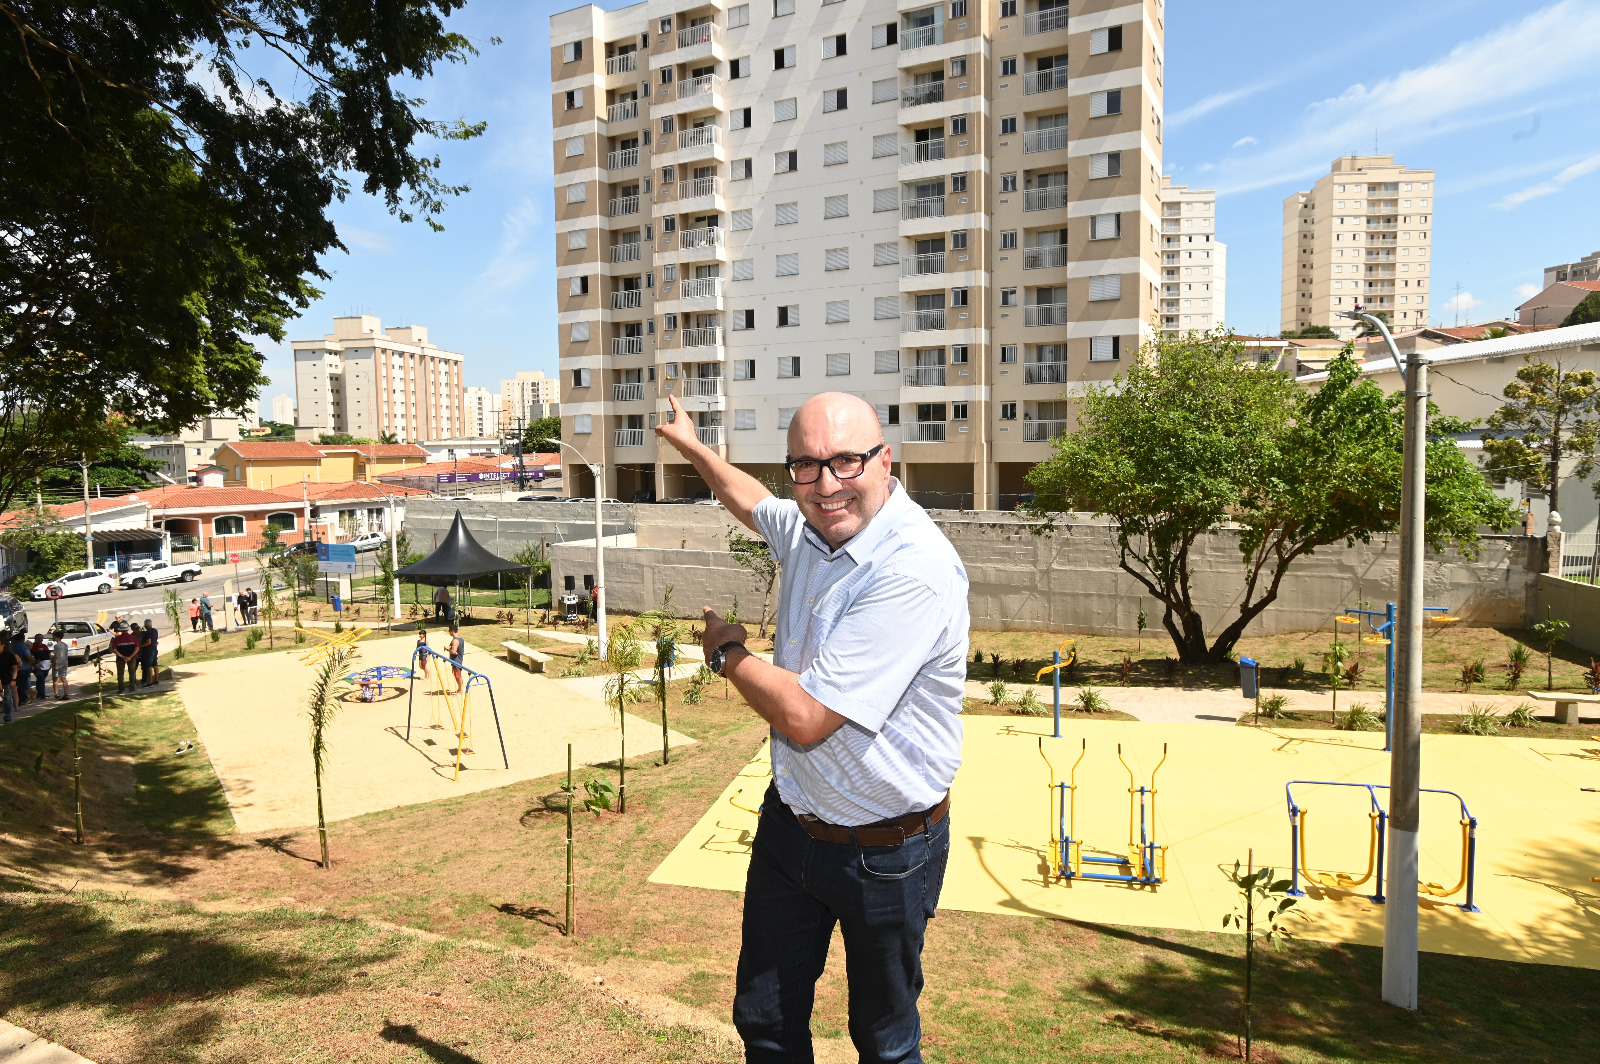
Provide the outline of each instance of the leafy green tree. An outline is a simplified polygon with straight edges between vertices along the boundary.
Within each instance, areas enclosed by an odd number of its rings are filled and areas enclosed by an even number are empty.
[[[1588,294],[1579,302],[1562,322],[1563,327],[1585,324],[1600,321],[1600,290]]]
[[[359,648],[352,645],[330,647],[314,665],[314,676],[307,703],[315,784],[321,869],[327,870],[330,866],[323,798],[323,780],[327,766],[328,747],[327,732],[334,720],[342,697],[353,688],[343,679],[355,666],[359,657]]]
[[[20,589],[30,588],[33,584],[52,580],[81,567],[85,559],[85,542],[81,532],[75,532],[47,511],[42,515],[30,511],[14,526],[0,533],[0,541],[14,557],[25,552],[29,557],[27,567],[13,579],[13,586]]]
[[[1056,453],[1027,475],[1038,496],[1030,509],[1052,528],[1054,514],[1085,511],[1115,519],[1120,565],[1164,607],[1161,619],[1184,664],[1221,663],[1252,621],[1276,600],[1284,576],[1298,559],[1327,544],[1364,542],[1397,526],[1400,505],[1403,407],[1400,395],[1389,396],[1363,376],[1347,350],[1331,363],[1326,383],[1308,392],[1287,376],[1244,357],[1243,343],[1220,332],[1154,342],[1110,385],[1091,388],[1082,399],[1076,430],[1052,441]],[[1463,457],[1451,434],[1464,427],[1455,419],[1434,417],[1428,443],[1426,532],[1431,546],[1474,550],[1481,527],[1509,528],[1517,516]],[[1205,620],[1194,599],[1195,549],[1202,537],[1228,522],[1238,527],[1243,574],[1235,615],[1208,644]]]
[[[522,441],[524,452],[530,454],[555,449],[546,441],[559,440],[561,436],[561,418],[554,416],[532,420],[524,430]]]
[[[360,437],[342,433],[323,433],[318,436],[317,443],[324,446],[355,445],[371,445],[375,441],[366,437]]]
[[[125,436],[114,444],[85,455],[89,459],[88,478],[91,487],[147,487],[154,479],[153,474],[161,470],[162,466],[145,451],[125,442]],[[82,486],[82,469],[75,460],[67,464],[51,466],[40,471],[41,486],[46,493],[78,495]]]
[[[661,718],[663,751],[662,764],[668,764],[670,759],[668,716],[668,696],[670,671],[676,659],[678,644],[684,634],[683,628],[674,615],[671,605],[673,587],[668,584],[663,593],[660,609],[641,614],[638,619],[653,640],[655,660],[650,684],[657,699]]]
[[[1365,319],[1361,319],[1356,323],[1355,333],[1357,337],[1381,335],[1380,330]],[[1382,321],[1385,326],[1391,326],[1390,313],[1384,310],[1370,311],[1372,316]]]
[[[294,426],[290,424],[267,421],[262,421],[261,426],[269,430],[268,435],[259,439],[271,441],[283,440],[292,441],[294,437]]]
[[[0,0],[0,114],[5,114],[5,151],[0,154],[0,366],[0,510],[43,468],[66,465],[101,439],[110,410],[162,430],[174,430],[218,409],[243,409],[264,382],[254,336],[282,341],[284,323],[319,295],[312,280],[329,277],[321,259],[342,245],[328,209],[356,189],[382,199],[393,216],[434,226],[447,200],[467,189],[442,182],[437,158],[419,150],[429,140],[475,138],[484,126],[431,118],[397,83],[429,76],[439,63],[465,62],[476,50],[465,37],[445,31],[444,22],[465,0],[236,0],[227,4],[136,0]],[[290,73],[274,82],[263,75],[263,51]]]
[[[770,602],[773,590],[780,574],[780,566],[767,544],[762,540],[730,529],[727,536],[728,549],[738,564],[751,572],[762,586],[764,595],[758,637],[765,639],[770,611]]]
[[[1489,474],[1521,480],[1528,488],[1547,492],[1550,511],[1559,511],[1560,473],[1583,480],[1593,475],[1600,450],[1600,379],[1593,370],[1572,370],[1540,360],[1522,366],[1501,393],[1509,401],[1489,416],[1482,445],[1487,458],[1483,467]]]
[[[643,649],[631,624],[619,623],[608,632],[606,663],[613,673],[602,691],[606,704],[615,710],[619,724],[619,777],[617,811],[624,814],[626,810],[626,707],[636,702],[652,684],[634,672],[642,662]]]
[[[1280,334],[1280,338],[1287,339],[1337,339],[1337,334],[1332,327],[1322,324],[1314,324],[1299,330],[1285,330]]]

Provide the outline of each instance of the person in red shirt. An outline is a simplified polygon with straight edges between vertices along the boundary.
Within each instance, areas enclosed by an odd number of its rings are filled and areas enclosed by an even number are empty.
[[[118,694],[124,691],[124,677],[130,686],[137,688],[139,680],[139,637],[131,631],[125,628],[117,633],[112,639],[111,648],[116,661],[117,670]]]

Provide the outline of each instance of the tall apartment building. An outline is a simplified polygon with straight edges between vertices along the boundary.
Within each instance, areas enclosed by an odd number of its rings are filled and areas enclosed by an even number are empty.
[[[543,417],[546,409],[560,401],[559,381],[555,378],[547,377],[544,371],[518,371],[514,379],[501,379],[499,406],[503,430],[508,436],[517,433],[517,418],[524,427],[528,422]]]
[[[1600,251],[1596,251],[1577,261],[1544,268],[1544,287],[1548,288],[1555,284],[1563,282],[1600,281]]]
[[[1354,335],[1356,322],[1336,316],[1360,302],[1371,311],[1384,313],[1393,329],[1417,328],[1427,324],[1431,269],[1433,170],[1411,169],[1395,163],[1393,155],[1341,156],[1311,191],[1295,193],[1284,200],[1281,328],[1286,331],[1329,325],[1341,339]]]
[[[921,6],[884,0],[760,0],[738,5],[655,0],[609,12],[591,4],[551,17],[562,436],[606,469],[603,493],[626,499],[639,490],[684,497],[702,486],[690,467],[648,431],[674,394],[695,419],[702,440],[754,475],[782,481],[787,423],[806,397],[829,389],[856,393],[876,406],[904,485],[924,505],[995,507],[1028,490],[1023,478],[1070,422],[1073,394],[1114,375],[1148,335],[1158,297],[1164,8],[1161,0],[1081,0],[1070,8],[1059,0],[965,0]],[[574,493],[595,491],[588,469],[563,451]]]
[[[464,394],[466,436],[474,438],[494,438],[501,434],[501,396],[484,387],[473,386],[465,389]]]
[[[384,328],[374,315],[334,317],[334,331],[319,340],[292,341],[296,374],[296,439],[313,440],[322,433],[342,433],[376,440],[388,432],[400,443],[461,436],[466,428],[461,354],[443,350],[428,341],[427,328],[417,325]]]
[[[291,425],[295,424],[295,403],[293,398],[285,394],[280,394],[272,398],[272,420],[277,423]]]
[[[1208,330],[1226,322],[1226,246],[1216,239],[1216,194],[1214,190],[1196,190],[1172,184],[1170,176],[1162,176],[1161,261],[1161,332],[1169,337]]]

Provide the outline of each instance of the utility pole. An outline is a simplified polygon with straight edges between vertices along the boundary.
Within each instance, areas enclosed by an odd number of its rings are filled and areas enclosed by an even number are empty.
[[[84,532],[86,556],[86,569],[94,569],[92,526],[90,512],[88,465],[86,455],[80,454],[80,466],[82,474],[82,486],[84,509]]]

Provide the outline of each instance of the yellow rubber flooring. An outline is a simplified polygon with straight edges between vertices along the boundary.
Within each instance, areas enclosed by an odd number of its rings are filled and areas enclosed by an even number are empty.
[[[1289,872],[1290,838],[1284,784],[1295,779],[1387,784],[1389,768],[1380,733],[1276,732],[1187,724],[1063,721],[1061,739],[1053,739],[1049,719],[972,717],[965,720],[964,763],[952,791],[952,852],[940,906],[956,910],[1218,932],[1235,895],[1224,873],[1254,850],[1255,861]],[[1600,882],[1600,794],[1580,790],[1600,786],[1600,742],[1428,735],[1423,738],[1423,786],[1458,791],[1477,820],[1476,914],[1456,907],[1463,896],[1421,899],[1421,946],[1426,951],[1600,969]],[[1168,846],[1166,882],[1152,886],[1046,880],[1044,873],[1054,815],[1049,808],[1049,772],[1039,753],[1040,737],[1060,780],[1088,743],[1078,775],[1077,829],[1086,854],[1125,855],[1129,832],[1129,776],[1117,759],[1118,743],[1140,783],[1146,784],[1166,745],[1169,757],[1157,776],[1156,841]],[[652,882],[742,891],[756,817],[753,812],[768,782],[770,765],[766,745],[651,876]],[[1296,786],[1296,802],[1310,813],[1306,830],[1309,869],[1360,876],[1368,868],[1371,837],[1367,792],[1359,788]],[[1352,891],[1309,885],[1295,933],[1319,940],[1381,945],[1384,907],[1367,899],[1371,883]],[[1460,880],[1462,836],[1458,805],[1445,795],[1423,794],[1421,877],[1451,888]]]

